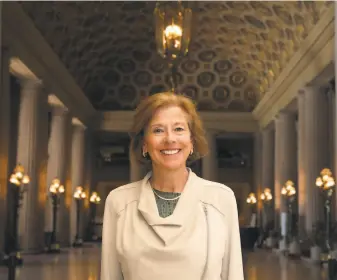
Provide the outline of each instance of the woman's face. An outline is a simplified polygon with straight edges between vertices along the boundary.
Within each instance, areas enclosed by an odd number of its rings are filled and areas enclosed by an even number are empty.
[[[188,116],[179,106],[170,106],[158,109],[151,120],[145,132],[143,151],[149,153],[151,158],[153,167],[170,170],[175,170],[186,167],[186,161],[193,147],[191,137],[191,133],[188,124]]]

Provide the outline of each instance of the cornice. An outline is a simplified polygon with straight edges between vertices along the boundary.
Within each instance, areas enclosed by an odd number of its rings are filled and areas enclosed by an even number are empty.
[[[92,117],[97,113],[66,68],[52,49],[47,43],[41,34],[36,28],[31,20],[24,12],[18,3],[12,2],[4,2],[2,6],[2,28],[6,42],[9,46],[12,54],[26,66],[29,71],[42,80],[49,91],[56,95],[67,108],[84,123],[88,124]]]
[[[251,113],[247,113],[221,112],[201,112],[200,115],[206,129],[221,131],[232,132],[254,132],[258,130],[258,124]],[[110,112],[104,112],[100,113],[100,117],[95,126],[97,130],[123,132],[128,132],[130,129],[133,121],[134,111],[112,111]]]
[[[297,95],[299,90],[303,87],[309,84],[328,67],[334,59],[334,9],[329,9],[313,29],[306,39],[302,43],[301,47],[291,59],[288,64],[277,79],[269,91],[265,95],[253,111],[254,118],[258,120],[261,127],[265,127],[268,123],[272,121],[275,116],[281,109],[286,107]]]

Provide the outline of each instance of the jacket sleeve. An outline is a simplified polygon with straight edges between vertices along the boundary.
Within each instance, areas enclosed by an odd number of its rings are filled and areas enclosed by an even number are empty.
[[[222,266],[221,280],[244,280],[243,268],[242,257],[241,244],[239,227],[237,205],[236,200],[233,192],[231,190],[230,195],[230,209],[229,213],[231,213],[228,219],[229,224],[228,225],[228,236],[226,248],[225,255],[223,259]]]
[[[107,198],[105,204],[103,223],[102,236],[102,244],[101,267],[101,271],[100,280],[123,280],[120,264],[117,258],[116,242],[117,218],[117,214],[114,208],[113,209],[112,193],[110,193]]]

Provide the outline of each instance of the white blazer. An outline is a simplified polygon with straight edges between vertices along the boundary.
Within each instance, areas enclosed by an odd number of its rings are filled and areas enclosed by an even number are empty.
[[[101,272],[101,280],[224,280],[244,280],[236,200],[233,191],[222,184],[205,180],[197,176],[190,169],[187,183],[172,215],[165,218],[159,216],[154,194],[148,181],[151,176],[151,172],[147,174],[143,180],[122,186],[110,192],[106,200],[103,224]]]

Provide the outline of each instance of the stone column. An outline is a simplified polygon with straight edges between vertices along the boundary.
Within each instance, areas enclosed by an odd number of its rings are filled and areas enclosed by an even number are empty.
[[[333,118],[333,122],[334,150],[333,162],[334,168],[332,172],[335,179],[336,181],[337,179],[337,111],[336,113],[337,105],[336,91],[337,85],[337,62],[336,64],[337,58],[337,49],[335,46],[334,50],[334,59],[335,63],[334,64],[335,68],[335,72],[334,83],[332,86],[334,90],[333,107],[333,111],[334,113]],[[335,199],[335,210],[334,217],[336,221],[337,219],[337,191],[335,191],[336,198]],[[337,17],[337,6],[335,2],[334,8],[335,20]],[[335,41],[335,45],[336,47],[337,45],[337,36],[334,36]],[[335,30],[337,30],[337,20],[334,21],[335,26]]]
[[[13,143],[14,139],[10,139],[11,133],[11,119],[10,100],[9,57],[9,53],[8,49],[2,48],[0,55],[1,59],[0,61],[1,65],[0,72],[1,77],[0,82],[0,151],[0,228],[2,229],[0,233],[0,253],[4,247],[5,243],[5,228],[7,228],[6,224],[8,221],[7,211],[8,203],[7,196],[8,198],[8,181],[12,166],[10,158],[11,143]],[[0,27],[1,25],[1,11],[2,3],[0,3]]]
[[[92,192],[95,191],[93,184],[94,152],[94,145],[93,132],[88,129],[85,131],[85,135],[84,164],[84,177],[83,181],[84,181],[83,185],[84,189],[88,191],[88,199],[85,200],[83,204],[84,210],[83,208],[82,223],[82,237],[87,239],[92,237],[90,236],[91,224],[91,219],[93,215],[93,206],[91,202],[90,204],[89,198]]]
[[[61,246],[70,246],[74,238],[70,239],[70,223],[71,224],[70,220],[71,206],[73,202],[72,191],[73,186],[72,183],[72,144],[73,130],[74,128],[72,124],[72,119],[69,111],[66,118],[65,129],[66,133],[65,134],[65,149],[64,151],[66,159],[64,163],[64,171],[65,169],[64,180],[65,191],[64,198],[64,205],[60,207],[59,215],[60,217],[59,221],[63,221],[63,224],[59,224],[57,225],[60,230],[59,233],[59,240]],[[63,226],[68,224],[69,226]]]
[[[296,126],[296,117],[293,112],[283,111],[277,115],[275,122],[275,206],[276,212],[279,212],[280,218],[281,234],[285,237],[287,229],[287,206],[286,199],[281,194],[281,189],[287,180],[292,180],[296,186],[297,180],[297,148],[296,141],[297,137]]]
[[[274,163],[275,141],[274,143],[275,130],[269,127],[270,128],[265,128],[262,132],[262,179],[261,177],[262,185],[262,192],[266,188],[270,188],[274,196]],[[273,219],[273,211],[274,197],[273,199],[270,205],[264,207],[264,227]]]
[[[17,162],[22,164],[26,172],[30,177],[30,182],[24,195],[21,207],[19,213],[19,243],[23,251],[40,251],[44,246],[44,212],[46,200],[46,181],[48,148],[48,112],[47,95],[42,90],[42,82],[38,80],[33,80],[23,79],[21,82],[21,98],[19,120],[19,128],[18,143]]]
[[[53,205],[51,197],[49,193],[49,187],[51,184],[53,179],[59,179],[61,184],[65,186],[65,163],[67,159],[67,154],[65,153],[66,137],[66,128],[68,117],[68,109],[59,105],[53,105],[52,108],[51,133],[50,133],[48,149],[49,159],[48,157],[47,180],[47,187],[46,192],[48,193],[48,197],[46,205],[45,218],[45,232],[52,232],[53,216]],[[58,208],[57,219],[57,225],[56,232],[58,233],[60,230],[59,225],[65,224],[61,222],[62,218],[62,213],[64,206],[64,194],[60,196],[60,204]],[[58,234],[56,234],[57,238],[58,240]]]
[[[258,226],[262,225],[263,223],[263,216],[262,218],[263,212],[263,207],[262,202],[259,198],[263,190],[262,181],[261,183],[262,177],[262,152],[261,154],[262,146],[262,136],[260,131],[255,133],[254,138],[254,160],[253,167],[254,187],[254,191],[258,200],[257,207],[257,222]]]
[[[73,122],[74,128],[73,126],[72,145],[72,162],[71,166],[72,178],[72,195],[78,185],[84,187],[84,162],[85,132],[86,127],[82,124],[77,121]],[[70,242],[74,241],[76,233],[76,201],[72,198],[70,214]],[[81,224],[79,228],[82,228]],[[82,222],[79,223],[82,224]]]
[[[208,143],[209,149],[209,153],[203,158],[202,159],[202,177],[207,180],[213,181],[217,181],[218,179],[218,169],[217,154],[216,137],[216,133],[213,131],[207,131],[206,134],[206,138]]]
[[[305,225],[307,233],[311,233],[313,224],[320,220],[321,222],[323,219],[324,208],[321,195],[320,195],[319,190],[315,185],[315,181],[320,172],[323,168],[328,167],[328,138],[327,115],[327,97],[321,89],[316,87],[309,87],[304,89],[305,93],[304,102],[305,102],[304,109],[304,121],[305,119],[304,128],[305,144],[303,148],[304,149],[305,159],[303,167],[305,176],[305,185],[307,206],[306,213],[306,221]]]
[[[308,210],[307,192],[306,175],[305,171],[306,153],[307,150],[306,145],[307,142],[305,136],[306,138],[305,129],[306,125],[305,112],[305,92],[302,90],[300,90],[297,98],[298,108],[298,122],[297,127],[298,127],[297,131],[298,139],[297,137],[298,145],[297,155],[298,157],[298,167],[297,165],[298,173],[298,186],[297,191],[299,220],[298,224],[299,234],[302,238],[305,234],[305,217]]]
[[[144,170],[143,166],[139,163],[133,154],[131,153],[129,157],[130,167],[130,182],[133,182],[138,181],[142,179],[144,175]]]

